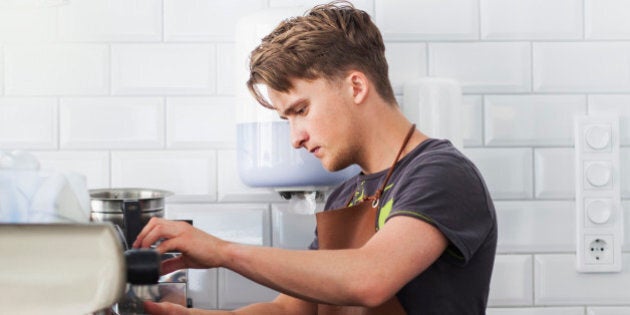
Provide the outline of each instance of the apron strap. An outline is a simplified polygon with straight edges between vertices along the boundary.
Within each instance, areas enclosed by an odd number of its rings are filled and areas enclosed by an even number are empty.
[[[395,168],[396,164],[399,160],[412,135],[415,130],[416,125],[412,123],[412,125],[406,136],[400,149],[391,167],[390,168],[386,177],[380,188],[373,197],[373,207],[379,206],[378,205],[380,197],[384,190],[389,180],[392,175]]]
[[[374,195],[364,198],[364,200],[372,200],[372,208],[376,208],[378,205],[380,197],[384,190],[389,180],[393,173],[395,166],[408,143],[412,135],[416,128],[416,124],[412,124],[412,125],[406,136],[400,149],[393,163],[388,172],[384,181],[381,186]],[[354,192],[348,200],[347,205],[351,205],[350,204],[354,198]]]

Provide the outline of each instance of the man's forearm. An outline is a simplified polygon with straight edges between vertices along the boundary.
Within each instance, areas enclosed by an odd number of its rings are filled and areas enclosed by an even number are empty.
[[[305,315],[309,314],[308,310],[293,309],[285,307],[274,302],[270,302],[268,303],[258,303],[249,305],[239,309],[233,311],[219,310],[213,310],[191,309],[190,315]]]
[[[238,244],[231,244],[226,247],[226,258],[223,266],[236,272],[261,284],[291,296],[315,303],[352,304],[361,304],[354,289],[360,281],[359,275],[369,268],[368,264],[359,259],[360,255],[358,250],[316,251],[298,251]]]
[[[393,296],[408,282],[431,265],[444,251],[448,242],[437,228],[421,220],[400,216],[391,220],[361,248],[334,250],[305,250],[301,251],[228,243],[218,247],[212,255],[219,264],[261,284],[298,299],[315,303],[322,303],[340,305],[359,305],[371,307],[380,305]]]
[[[236,314],[232,311],[216,310],[194,309],[190,309],[190,315],[234,315]]]

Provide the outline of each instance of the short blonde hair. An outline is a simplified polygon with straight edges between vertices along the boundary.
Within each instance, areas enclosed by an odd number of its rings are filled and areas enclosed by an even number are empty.
[[[380,32],[367,13],[354,7],[351,3],[344,1],[334,1],[328,4],[316,6],[301,16],[290,18],[282,22],[268,35],[264,37],[260,45],[252,51],[250,58],[250,77],[246,84],[250,91],[260,104],[269,108],[274,108],[255,86],[261,83],[276,91],[287,92],[293,88],[290,79],[311,79],[325,78],[331,81],[342,78],[350,70],[359,70],[374,82],[378,94],[389,103],[395,103],[395,98],[388,76],[388,66],[385,56],[385,46]]]

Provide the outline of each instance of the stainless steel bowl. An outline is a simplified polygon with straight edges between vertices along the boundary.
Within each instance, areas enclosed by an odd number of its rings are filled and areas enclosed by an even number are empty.
[[[127,247],[129,248],[141,230],[148,222],[153,217],[163,217],[165,212],[165,198],[173,194],[168,191],[156,189],[138,188],[107,188],[105,189],[93,189],[89,191],[91,199],[91,220],[94,222],[112,222],[121,228]]]

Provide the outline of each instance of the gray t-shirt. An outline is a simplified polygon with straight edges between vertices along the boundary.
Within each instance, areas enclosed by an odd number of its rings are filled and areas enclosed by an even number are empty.
[[[400,290],[396,295],[409,315],[424,314],[485,314],[490,281],[496,249],[497,229],[495,210],[483,178],[473,163],[446,140],[428,139],[415,148],[398,162],[379,203],[378,226],[382,226],[390,218],[396,216],[407,216],[423,220],[437,227],[449,241],[449,245],[440,258]],[[352,204],[364,196],[373,195],[384,179],[388,170],[368,175],[359,174],[344,182],[331,193],[327,200],[325,209],[335,209],[344,207],[354,193]],[[317,236],[309,248],[318,249]]]

